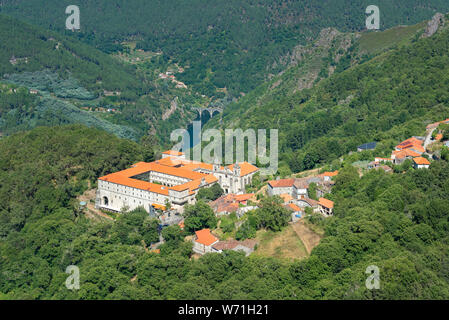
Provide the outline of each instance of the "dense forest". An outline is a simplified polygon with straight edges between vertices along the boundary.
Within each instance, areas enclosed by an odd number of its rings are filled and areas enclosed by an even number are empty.
[[[117,58],[102,52],[73,38],[24,23],[0,14],[0,82],[35,90],[40,94],[33,99],[33,104],[28,106],[30,98],[22,97],[24,93],[14,92],[15,103],[4,107],[5,100],[1,101],[0,133],[6,134],[43,125],[52,125],[78,123],[103,129],[120,137],[138,140],[151,132],[156,138],[166,142],[171,130],[186,126],[197,115],[190,111],[190,107],[197,104],[202,99],[189,90],[177,89],[170,83],[156,81],[157,70],[165,71],[169,63],[162,58],[154,57],[137,65],[124,62]],[[87,113],[83,108],[98,108],[119,110],[115,114]],[[171,104],[176,98],[178,107],[165,119],[163,115],[171,108]]]
[[[325,237],[307,259],[291,262],[273,258],[245,257],[243,253],[208,254],[197,260],[191,260],[191,242],[183,242],[183,234],[177,225],[163,230],[166,241],[159,253],[147,252],[144,245],[158,237],[155,225],[145,212],[137,210],[121,216],[114,222],[95,222],[81,215],[74,198],[100,175],[123,168],[133,162],[152,157],[150,150],[98,130],[77,126],[66,126],[57,128],[39,128],[26,133],[20,133],[0,140],[0,227],[0,298],[5,299],[276,299],[449,299],[449,253],[447,208],[449,204],[449,162],[435,161],[429,170],[409,170],[404,173],[387,174],[382,171],[372,171],[360,178],[356,168],[347,165],[342,169],[331,196],[337,202],[334,218],[313,221],[325,229]],[[365,268],[373,264],[380,268],[381,289],[372,291],[365,288]],[[81,290],[67,290],[65,284],[67,265],[78,265],[81,273]],[[190,216],[198,209],[190,208]]]
[[[422,38],[423,24],[413,25],[439,12],[449,9],[447,0],[379,0],[383,29],[401,24],[411,25],[381,32],[356,32],[364,28],[364,12],[370,1],[328,0],[284,1],[252,0],[208,1],[80,0],[82,31],[74,32],[64,30],[68,1],[44,0],[5,0],[1,2],[0,31],[0,300],[7,299],[348,299],[449,299],[449,148],[445,147],[427,170],[414,170],[410,160],[388,173],[378,169],[361,173],[351,163],[389,155],[400,140],[423,134],[427,124],[449,118],[449,27],[442,28],[430,38]],[[232,216],[218,219],[206,201],[217,199],[224,192],[217,184],[198,193],[196,204],[185,206],[184,230],[177,225],[160,229],[159,222],[142,209],[109,216],[110,220],[89,217],[81,206],[79,196],[95,187],[98,177],[130,167],[134,162],[153,161],[174,128],[185,127],[196,115],[193,108],[210,104],[226,105],[223,115],[208,122],[210,128],[279,128],[281,166],[275,176],[286,176],[309,169],[340,170],[332,190],[326,197],[335,202],[334,217],[326,219],[312,213],[303,220],[309,227],[325,231],[320,243],[304,259],[283,259],[231,251],[194,257],[190,239],[195,230],[218,227],[223,233],[234,231],[236,240],[252,238],[262,229],[278,234],[287,228],[291,215],[279,197],[260,197],[260,207],[248,213],[247,218],[237,231]],[[80,290],[66,289],[66,268],[72,264],[80,268]],[[369,265],[380,268],[380,290],[369,290],[365,285]],[[377,150],[350,154],[361,143],[377,141]],[[266,182],[266,177],[257,176],[247,191],[256,193]],[[187,89],[163,77],[171,74],[187,84]],[[449,125],[438,126],[443,140],[449,137]],[[149,245],[158,241],[161,234],[165,241],[156,252]]]
[[[180,79],[204,94],[212,96],[217,88],[225,88],[234,96],[248,92],[262,82],[271,73],[275,74],[282,70],[282,66],[272,67],[274,61],[281,56],[288,54],[296,45],[303,44],[316,37],[323,28],[334,27],[345,32],[365,29],[365,10],[372,2],[365,0],[326,0],[287,1],[259,0],[244,1],[238,0],[224,0],[218,1],[196,0],[192,1],[166,0],[104,0],[90,1],[84,0],[77,3],[81,12],[81,31],[75,34],[80,40],[93,45],[108,53],[120,50],[122,41],[133,39],[137,41],[139,48],[155,51],[161,51],[184,66],[189,67]],[[26,21],[59,31],[65,31],[65,8],[73,3],[67,0],[31,0],[25,1],[7,0],[2,3],[1,11]],[[429,18],[437,11],[447,12],[449,8],[449,3],[444,0],[423,1],[419,0],[381,0],[376,3],[382,12],[381,29],[403,24],[414,24]]]
[[[313,88],[293,91],[287,77],[284,84],[276,79],[252,92],[227,108],[223,116],[222,128],[234,127],[241,128],[268,128],[279,129],[280,154],[284,171],[300,172],[335,160],[351,151],[355,151],[357,146],[363,143],[374,141],[380,142],[376,151],[379,156],[388,156],[394,145],[412,135],[422,135],[428,123],[447,118],[449,111],[449,96],[447,90],[449,58],[449,32],[447,28],[429,38],[421,38],[418,32],[411,43],[403,45],[383,53],[367,62],[350,67],[323,80]],[[269,93],[273,83],[279,84],[274,93]],[[217,121],[208,123],[212,126],[220,126]]]

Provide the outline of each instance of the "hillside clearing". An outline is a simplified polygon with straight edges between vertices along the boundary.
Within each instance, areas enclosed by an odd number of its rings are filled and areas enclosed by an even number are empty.
[[[259,256],[281,258],[292,260],[306,258],[308,255],[306,248],[300,238],[291,225],[290,225],[282,231],[277,233],[263,230],[258,232],[257,237],[259,241],[259,246],[253,254]]]

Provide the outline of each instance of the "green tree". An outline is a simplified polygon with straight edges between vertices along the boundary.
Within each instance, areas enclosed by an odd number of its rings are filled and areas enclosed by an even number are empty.
[[[216,228],[217,224],[217,219],[213,211],[210,206],[203,201],[199,201],[194,205],[186,205],[184,211],[185,220],[184,222],[185,226],[185,230],[190,233],[199,230],[206,228],[210,228],[212,229]]]

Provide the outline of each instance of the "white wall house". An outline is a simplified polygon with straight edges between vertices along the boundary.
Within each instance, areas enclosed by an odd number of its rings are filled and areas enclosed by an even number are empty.
[[[273,180],[268,182],[267,194],[270,196],[285,194],[289,194],[292,195],[293,193],[293,187],[295,180],[296,179],[281,179],[277,180]]]
[[[212,247],[219,242],[219,239],[214,236],[210,231],[210,229],[204,229],[195,232],[195,237],[193,240],[193,251],[197,253],[202,255],[208,253],[216,252],[220,252],[220,251]]]

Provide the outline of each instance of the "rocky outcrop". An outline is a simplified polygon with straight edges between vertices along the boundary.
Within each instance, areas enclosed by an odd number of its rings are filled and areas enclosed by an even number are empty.
[[[177,110],[178,106],[178,97],[175,98],[175,99],[171,101],[170,108],[171,109],[166,110],[166,111],[162,116],[162,120],[166,120]]]
[[[439,29],[440,27],[444,26],[445,22],[445,17],[443,14],[439,13],[438,13],[434,15],[434,16],[428,23],[425,31],[422,37],[425,38],[433,36]]]

